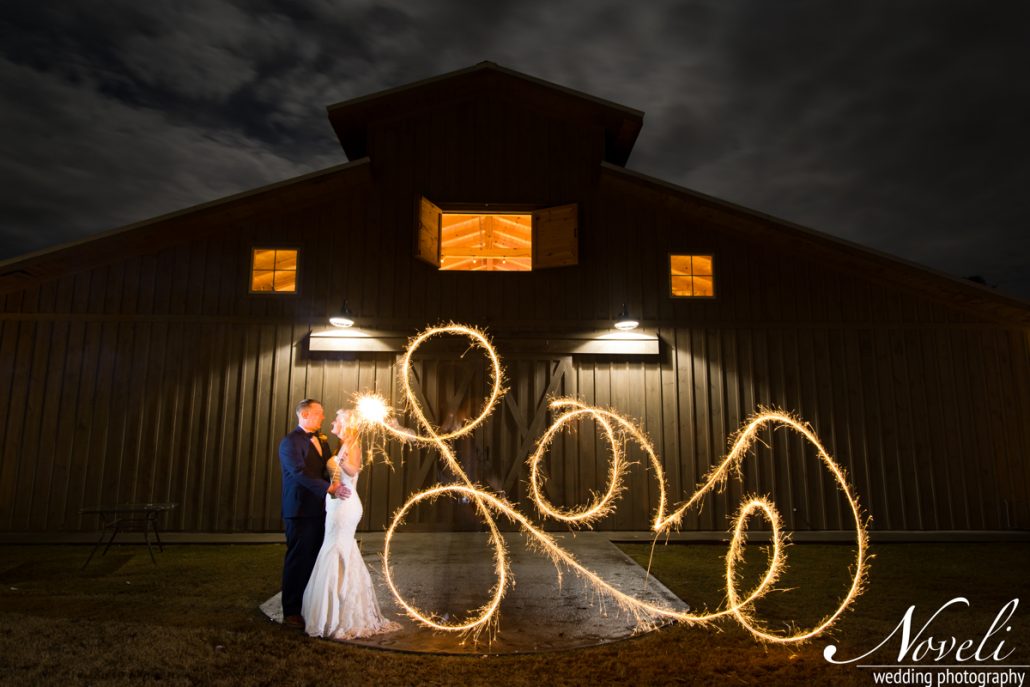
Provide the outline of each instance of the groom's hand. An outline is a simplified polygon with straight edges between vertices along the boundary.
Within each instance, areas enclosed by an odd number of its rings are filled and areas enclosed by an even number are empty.
[[[336,497],[340,499],[344,499],[348,498],[351,494],[351,490],[344,484],[340,484],[333,492]]]

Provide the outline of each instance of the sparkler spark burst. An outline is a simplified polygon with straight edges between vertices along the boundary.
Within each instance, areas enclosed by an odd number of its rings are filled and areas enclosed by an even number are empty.
[[[363,394],[357,398],[356,407],[358,415],[359,421],[373,426],[385,423],[386,420],[390,413],[388,405],[383,397],[376,394]]]
[[[613,512],[615,499],[622,490],[629,465],[626,455],[628,441],[636,443],[646,455],[658,484],[659,504],[651,525],[656,538],[679,528],[687,511],[699,505],[705,496],[721,488],[731,476],[741,476],[741,463],[758,439],[759,430],[785,427],[797,432],[812,445],[850,507],[856,530],[856,550],[850,587],[836,608],[811,628],[782,633],[771,631],[754,616],[754,603],[771,590],[784,569],[786,540],[781,516],[771,500],[763,496],[748,496],[733,517],[732,536],[725,560],[726,602],[722,610],[691,613],[641,600],[614,587],[581,564],[504,497],[472,482],[460,465],[449,442],[472,432],[492,413],[504,393],[504,373],[499,356],[487,336],[476,328],[453,323],[427,329],[410,340],[398,371],[408,407],[421,431],[415,434],[386,420],[392,414],[384,399],[374,396],[359,396],[357,407],[363,428],[437,449],[456,482],[416,492],[395,513],[385,535],[383,558],[384,577],[394,597],[411,618],[434,630],[465,633],[475,639],[486,629],[491,640],[497,633],[500,603],[512,582],[508,553],[494,516],[502,516],[522,529],[531,545],[547,555],[556,567],[559,584],[565,567],[593,586],[601,598],[608,598],[634,617],[641,632],[668,620],[691,624],[705,624],[730,615],[758,640],[773,643],[792,643],[811,639],[831,626],[862,591],[868,561],[868,524],[842,467],[833,460],[808,424],[786,411],[760,408],[731,436],[729,453],[704,477],[688,500],[669,511],[665,472],[651,441],[633,422],[612,410],[589,406],[574,398],[553,398],[548,406],[557,415],[528,458],[530,496],[539,514],[576,526],[587,526]],[[488,602],[461,620],[449,622],[417,607],[397,590],[390,567],[391,540],[410,510],[419,503],[445,496],[468,499],[486,524],[493,551],[496,580]],[[445,335],[465,336],[490,362],[490,392],[479,415],[449,433],[440,433],[429,421],[412,388],[411,359],[416,350],[429,339]],[[567,510],[552,505],[543,494],[542,462],[555,437],[574,422],[592,418],[609,443],[611,457],[606,488],[588,504]],[[748,520],[754,515],[762,516],[770,526],[771,544],[766,572],[756,587],[745,594],[738,589],[737,564],[742,560],[746,544]]]

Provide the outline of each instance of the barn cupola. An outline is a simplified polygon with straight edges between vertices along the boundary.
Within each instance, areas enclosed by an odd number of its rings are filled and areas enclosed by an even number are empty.
[[[329,106],[329,118],[349,160],[376,156],[377,148],[384,143],[382,136],[391,130],[390,123],[429,123],[476,124],[476,129],[460,129],[460,137],[470,138],[517,133],[504,128],[515,124],[521,116],[541,117],[579,129],[575,139],[591,139],[605,161],[621,167],[625,165],[641,127],[643,112],[582,93],[487,62],[482,62],[475,66]],[[561,141],[541,139],[519,141],[529,149],[560,145]],[[512,117],[496,117],[492,123],[484,120],[483,114],[498,114],[508,112]]]
[[[469,68],[329,106],[329,118],[347,156],[351,161],[368,156],[380,183],[396,187],[415,185],[416,191],[438,203],[492,203],[538,207],[579,200],[596,182],[602,160],[624,167],[641,128],[644,113],[501,67],[488,61]]]

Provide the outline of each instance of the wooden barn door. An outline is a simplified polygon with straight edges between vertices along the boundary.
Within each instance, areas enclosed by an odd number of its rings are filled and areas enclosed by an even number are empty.
[[[527,472],[525,461],[548,424],[547,400],[552,396],[574,393],[569,384],[573,378],[571,357],[505,358],[508,390],[487,421],[470,435],[452,442],[457,460],[471,480],[493,492],[502,492],[513,502],[525,499]],[[430,421],[443,431],[451,431],[479,413],[490,389],[487,362],[479,356],[471,355],[461,359],[450,357],[426,357],[413,363],[414,390]],[[414,528],[463,531],[484,529],[471,504],[448,499],[413,514],[408,523]],[[437,450],[415,449],[405,456],[405,472],[410,494],[438,483],[454,483],[456,479],[445,466]],[[510,524],[503,518],[497,522],[507,530]],[[556,481],[549,488],[561,488]]]

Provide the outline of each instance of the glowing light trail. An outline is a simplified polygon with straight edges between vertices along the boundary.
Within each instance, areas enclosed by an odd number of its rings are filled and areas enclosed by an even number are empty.
[[[358,396],[357,411],[363,427],[437,449],[457,483],[432,487],[412,495],[394,515],[384,540],[384,574],[391,592],[410,617],[432,629],[470,634],[474,638],[489,628],[491,637],[496,633],[501,600],[512,582],[508,554],[494,515],[504,516],[529,536],[529,541],[553,561],[560,582],[564,565],[635,617],[639,629],[647,629],[666,619],[691,624],[703,624],[731,615],[759,641],[786,643],[808,640],[830,627],[862,591],[868,556],[867,521],[841,467],[830,456],[808,424],[784,411],[760,408],[732,437],[730,451],[702,480],[690,498],[668,513],[667,486],[661,462],[647,436],[633,422],[611,410],[589,406],[573,398],[552,399],[549,407],[558,414],[529,457],[530,496],[540,514],[576,526],[587,526],[612,512],[615,499],[623,489],[627,469],[626,444],[631,439],[646,453],[659,487],[659,504],[651,527],[657,537],[680,526],[687,511],[700,504],[703,497],[720,488],[733,475],[741,475],[741,463],[754,444],[761,429],[782,426],[794,430],[812,444],[850,506],[856,529],[856,552],[850,589],[835,609],[813,627],[784,634],[773,633],[754,617],[753,604],[771,589],[783,570],[785,538],[781,516],[770,499],[759,496],[748,497],[733,518],[732,536],[726,558],[727,604],[720,611],[692,613],[642,601],[615,588],[584,566],[501,495],[492,493],[484,486],[473,484],[458,462],[449,442],[470,433],[488,418],[504,393],[504,374],[499,356],[486,335],[480,330],[463,325],[451,324],[427,329],[410,340],[399,369],[408,409],[422,431],[414,433],[395,426],[384,398],[372,395]],[[409,511],[419,503],[445,496],[468,498],[487,525],[489,539],[494,548],[495,583],[487,603],[461,620],[448,622],[415,606],[396,589],[390,566],[391,541]],[[490,392],[479,415],[449,433],[439,433],[426,417],[411,385],[411,362],[414,352],[429,339],[445,335],[465,336],[484,353],[490,364]],[[543,494],[541,464],[552,441],[568,424],[590,418],[602,429],[611,449],[607,487],[590,504],[563,510],[550,503]],[[735,566],[742,560],[747,537],[747,521],[753,515],[761,515],[771,526],[771,547],[766,571],[758,585],[747,593],[739,592]]]

